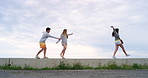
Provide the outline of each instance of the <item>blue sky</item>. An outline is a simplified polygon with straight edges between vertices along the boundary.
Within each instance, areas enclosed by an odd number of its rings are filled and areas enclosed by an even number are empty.
[[[131,54],[130,58],[148,58],[148,35],[147,37],[148,29],[148,9],[147,11],[148,5],[148,1],[146,0],[88,0],[0,0],[0,44],[1,42],[0,49],[0,54],[1,52],[0,58],[34,58],[36,54],[40,48],[39,45],[39,41],[42,35],[42,33],[47,26],[51,28],[50,34],[54,36],[59,37],[62,32],[64,28],[68,29],[68,33],[74,33],[74,35],[70,36],[68,40],[68,48],[65,55],[66,58],[111,58],[114,50],[114,38],[111,37],[112,29],[109,27],[112,25],[120,29],[120,37],[123,39],[125,48],[127,53]],[[57,40],[49,38],[46,42],[47,46],[47,56],[50,58],[60,58],[59,54],[61,53],[62,48],[61,44],[54,44]],[[116,56],[120,58],[126,58],[121,49],[120,48],[116,55]],[[43,53],[39,56],[43,58]]]

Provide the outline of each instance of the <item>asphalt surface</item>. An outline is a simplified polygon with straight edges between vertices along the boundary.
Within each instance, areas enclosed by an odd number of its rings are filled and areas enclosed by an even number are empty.
[[[0,78],[148,78],[148,70],[0,70]]]

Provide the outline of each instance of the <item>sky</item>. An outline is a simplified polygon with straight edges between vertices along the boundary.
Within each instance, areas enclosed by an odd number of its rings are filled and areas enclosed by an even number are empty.
[[[73,33],[73,35],[69,36],[68,40],[68,44],[65,56],[65,58],[112,58],[115,47],[114,39],[111,34],[112,34],[112,30],[110,26],[113,26],[120,29],[119,33],[121,38],[124,42],[124,46],[127,52],[127,53],[131,55],[130,57],[126,57],[120,47],[116,55],[117,58],[148,58],[148,36],[146,35],[148,32],[148,9],[147,11],[148,5],[148,0],[0,0],[0,32],[1,30],[0,37],[0,58],[35,58],[35,56],[40,49],[39,42],[42,35],[46,28],[46,27],[50,27],[51,29],[50,35],[57,37],[59,37],[63,30],[63,29],[67,29],[69,33]],[[60,55],[63,47],[62,47],[61,43],[55,44],[57,40],[56,39],[48,38],[46,42],[47,48],[47,57],[52,58],[61,58]],[[39,56],[42,58],[43,54],[42,52]]]

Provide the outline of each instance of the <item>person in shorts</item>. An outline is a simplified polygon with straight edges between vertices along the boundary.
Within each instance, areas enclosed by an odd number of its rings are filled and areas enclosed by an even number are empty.
[[[115,47],[116,45],[115,50],[113,56],[113,58],[116,58],[115,55],[119,47],[120,46],[125,54],[126,56],[130,56],[131,55],[127,54],[125,50],[123,45],[123,41],[120,39],[119,34],[119,29],[117,28],[115,29],[112,25],[111,27],[113,30],[112,35],[115,39]]]
[[[46,39],[50,37],[50,38],[59,39],[61,39],[53,36],[52,36],[49,34],[51,29],[48,27],[46,28],[46,32],[43,32],[43,34],[39,42],[39,43],[41,50],[39,50],[39,51],[35,57],[35,58],[40,59],[40,57],[38,56],[43,50],[44,52],[44,57],[42,58],[49,58],[47,57],[46,56],[46,49],[47,51],[45,40],[46,42]]]
[[[67,48],[67,42],[68,36],[73,35],[73,33],[69,34],[67,34],[67,29],[64,29],[60,37],[60,39],[55,43],[57,43],[61,40],[62,40],[61,45],[62,43],[63,49],[60,55],[62,58],[62,59],[66,59],[64,57],[65,52]]]

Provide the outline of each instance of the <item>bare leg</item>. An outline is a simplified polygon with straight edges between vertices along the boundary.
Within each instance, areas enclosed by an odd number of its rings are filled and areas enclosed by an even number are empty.
[[[63,59],[65,59],[64,56],[67,46],[65,43],[63,46],[63,49],[60,55]]]
[[[128,55],[125,50],[123,45],[122,44],[118,45],[121,47],[126,56],[128,56]]]
[[[44,48],[44,58],[46,58],[46,52],[47,48]]]
[[[42,47],[41,51],[40,49],[36,56],[38,56],[44,49]]]
[[[67,46],[65,46],[63,52],[63,57],[67,48]]]
[[[115,56],[115,55],[118,49],[119,45],[116,45],[115,50],[113,56],[114,58]]]
[[[62,55],[60,56],[64,59],[65,50],[66,50],[64,47],[63,49],[60,55]]]

